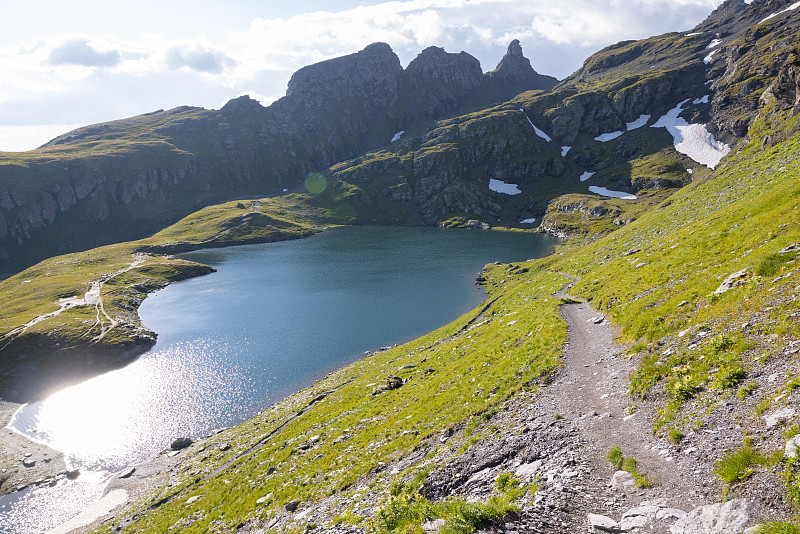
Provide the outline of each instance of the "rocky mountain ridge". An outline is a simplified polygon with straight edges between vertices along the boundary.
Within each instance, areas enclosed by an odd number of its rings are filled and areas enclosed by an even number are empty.
[[[453,54],[433,46],[423,51],[404,70],[390,46],[378,42],[357,53],[302,68],[290,79],[286,96],[266,108],[246,96],[231,100],[218,111],[184,107],[82,128],[58,137],[34,152],[0,155],[0,259],[4,275],[51,255],[149,235],[200,207],[240,196],[272,194],[302,188],[306,175],[388,142],[395,133],[468,107],[481,106],[513,97],[519,90],[551,88],[557,80],[535,73],[515,40],[510,48],[514,53],[489,74],[484,75],[477,60],[465,53]]]

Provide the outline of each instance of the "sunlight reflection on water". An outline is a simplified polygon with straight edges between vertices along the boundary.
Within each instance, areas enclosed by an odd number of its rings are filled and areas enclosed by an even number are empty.
[[[248,379],[225,354],[229,349],[227,345],[205,339],[185,342],[154,353],[148,353],[122,371],[114,371],[61,391],[42,401],[27,405],[18,411],[11,424],[14,429],[65,453],[68,463],[76,467],[114,471],[147,459],[168,447],[172,440],[180,436],[198,437],[199,433],[209,428],[209,422],[217,420],[222,424],[238,415],[237,391],[249,388]],[[214,358],[209,358],[209,354],[219,354]]]
[[[230,357],[228,344],[200,339],[195,341],[179,343],[145,355],[122,370],[110,372],[56,393],[45,400],[24,406],[16,413],[9,426],[20,433],[65,453],[67,465],[82,472],[77,480],[60,482],[55,488],[31,489],[14,496],[15,507],[5,503],[0,509],[0,533],[44,532],[68,520],[101,496],[104,485],[113,475],[131,465],[148,460],[170,446],[171,441],[180,436],[200,437],[216,424],[220,427],[235,423],[246,416],[240,403],[242,391],[253,387],[247,374],[240,371]]]

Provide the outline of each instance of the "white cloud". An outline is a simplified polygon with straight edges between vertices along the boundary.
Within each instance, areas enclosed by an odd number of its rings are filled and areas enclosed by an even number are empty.
[[[151,33],[134,34],[123,21],[102,23],[94,35],[81,23],[82,33],[44,35],[0,49],[0,124],[87,123],[120,118],[132,108],[150,110],[180,103],[214,108],[220,101],[250,91],[272,98],[283,94],[292,72],[305,65],[360,50],[374,41],[390,43],[405,66],[426,46],[441,46],[450,52],[466,51],[479,59],[485,72],[494,68],[512,39],[519,38],[536,71],[562,78],[572,73],[591,52],[616,41],[687,29],[700,22],[723,0],[570,0],[406,0],[363,5],[336,12],[320,11],[279,18],[251,17],[249,26],[227,27],[222,16],[215,34],[200,35],[183,26],[191,22],[192,14],[173,9],[175,32],[170,35]],[[229,9],[249,9],[263,13],[263,6],[236,5]],[[47,101],[72,102],[64,112]],[[51,110],[54,115],[40,118],[43,108]],[[78,109],[91,112],[77,118]],[[237,12],[237,25],[246,18]]]

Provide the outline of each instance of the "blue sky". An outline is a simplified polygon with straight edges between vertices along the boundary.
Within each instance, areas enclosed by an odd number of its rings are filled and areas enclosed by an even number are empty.
[[[563,78],[578,68],[586,57],[603,46],[622,40],[689,29],[704,19],[723,0],[490,0],[302,1],[122,0],[42,0],[35,2],[0,0],[4,31],[0,32],[0,151],[28,150],[77,126],[106,121],[185,104],[218,109],[229,99],[247,93],[267,104],[283,95],[290,75],[303,65],[357,51],[376,40],[390,43],[404,66],[428,45],[442,46],[449,52],[467,51],[478,59],[485,71],[493,69],[512,39],[518,38],[537,72]]]

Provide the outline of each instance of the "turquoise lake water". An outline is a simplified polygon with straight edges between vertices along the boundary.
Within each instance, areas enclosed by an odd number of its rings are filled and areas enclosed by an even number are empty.
[[[558,240],[539,234],[418,228],[347,227],[333,229],[303,240],[193,252],[182,257],[215,266],[216,273],[176,283],[147,298],[139,311],[145,324],[159,334],[155,347],[130,365],[69,388],[41,402],[24,406],[13,422],[14,429],[64,452],[72,465],[81,469],[81,477],[48,489],[26,490],[0,500],[0,533],[47,532],[98,499],[107,480],[121,470],[154,457],[179,435],[200,438],[217,429],[237,424],[325,374],[379,348],[408,341],[444,325],[478,305],[486,296],[474,280],[485,263],[518,261],[546,255]]]

